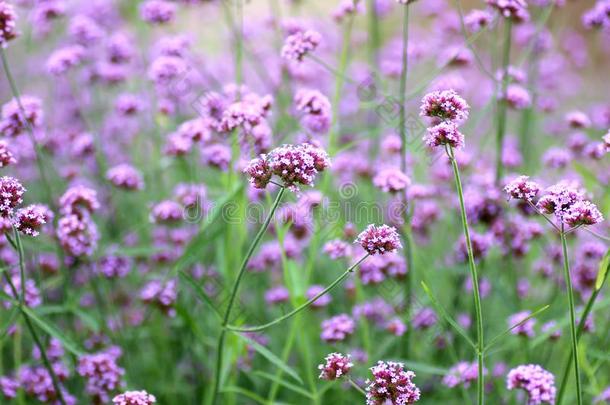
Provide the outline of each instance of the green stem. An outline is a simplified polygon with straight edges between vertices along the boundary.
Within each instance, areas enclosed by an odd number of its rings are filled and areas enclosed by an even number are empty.
[[[246,255],[243,261],[233,286],[226,311],[223,318],[222,327],[218,340],[214,388],[212,400],[212,404],[216,402],[220,386],[220,381],[222,365],[222,360],[226,331],[226,327],[229,321],[230,317],[238,291],[242,279],[250,259],[267,229],[284,194],[286,188],[282,187],[278,193],[271,209],[261,228],[260,228],[248,250]]]
[[[502,78],[500,94],[497,95],[497,135],[496,168],[496,184],[498,184],[503,174],[502,156],[503,146],[506,129],[507,104],[506,95],[509,77],[508,76],[508,68],[510,61],[510,54],[512,35],[512,23],[510,19],[505,19],[505,32],[502,67]]]
[[[477,329],[477,352],[478,372],[477,391],[478,405],[484,405],[484,367],[483,363],[484,347],[483,324],[481,302],[479,290],[478,277],[472,246],[464,200],[463,191],[458,164],[455,158],[453,148],[449,146],[447,152],[450,159],[454,174],[456,186],[458,194],[460,206],[461,219],[468,252],[468,260],[472,280]]]
[[[254,332],[261,331],[277,324],[278,324],[302,311],[334,288],[352,273],[355,269],[358,266],[370,255],[368,253],[351,266],[341,275],[321,292],[303,304],[286,314],[268,323],[261,325],[252,327],[242,328],[229,325],[225,325],[226,330],[229,330],[235,332]]]
[[[366,396],[366,391],[363,389],[357,384],[349,377],[347,377],[347,379],[350,384],[351,385],[362,394],[365,396]]]
[[[578,351],[578,338],[575,321],[575,310],[573,289],[571,279],[568,254],[566,237],[563,225],[562,226],[560,235],[562,246],[564,269],[564,275],[567,289],[568,301],[569,305],[570,325],[571,345],[573,362],[576,385],[577,404],[582,405],[582,394],[579,367],[580,365]],[[558,404],[560,403],[562,392],[560,392],[560,397]],[[583,318],[583,326],[586,318]]]

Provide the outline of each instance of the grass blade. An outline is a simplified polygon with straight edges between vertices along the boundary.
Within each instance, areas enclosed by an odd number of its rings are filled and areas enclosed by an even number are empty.
[[[289,366],[273,353],[263,346],[241,334],[237,334],[238,337],[243,340],[260,354],[277,367],[293,378],[301,384],[303,384],[302,380],[294,369]]]

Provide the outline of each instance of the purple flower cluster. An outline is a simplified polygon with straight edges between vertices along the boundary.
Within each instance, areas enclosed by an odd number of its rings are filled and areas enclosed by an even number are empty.
[[[152,280],[145,285],[140,292],[140,298],[146,303],[155,305],[163,312],[170,317],[174,317],[176,313],[174,306],[177,298],[177,282],[173,279],[165,281],[157,280]]]
[[[442,383],[448,387],[451,388],[461,385],[465,388],[467,388],[478,379],[478,364],[475,362],[468,362],[462,361],[451,367],[448,373],[442,378]],[[484,374],[486,374],[486,370],[484,370]]]
[[[607,0],[598,0],[595,4],[593,8],[589,9],[582,17],[582,21],[584,26],[588,29],[599,29],[610,30],[610,12],[607,10],[610,10],[610,2]]]
[[[156,403],[156,398],[152,395],[143,390],[141,391],[127,391],[121,394],[114,397],[112,401],[114,405],[151,405]]]
[[[342,341],[354,333],[356,325],[354,320],[348,314],[340,314],[323,321],[321,325],[322,331],[320,336],[322,340],[332,343]]]
[[[176,6],[174,3],[164,0],[147,0],[141,4],[140,13],[142,20],[151,24],[164,24],[170,22],[174,19],[176,11]]]
[[[406,188],[412,183],[409,177],[399,169],[394,167],[388,167],[378,172],[373,179],[373,184],[384,192],[393,193],[404,190]]]
[[[0,216],[6,218],[12,215],[15,207],[23,202],[23,196],[26,190],[16,178],[4,176],[0,178]]]
[[[302,61],[307,54],[314,51],[320,45],[322,38],[318,32],[311,30],[307,30],[303,31],[299,31],[287,37],[282,48],[281,53],[282,57],[288,60]]]
[[[316,134],[322,134],[327,133],[330,127],[332,119],[332,107],[327,97],[320,92],[316,90],[300,89],[295,96],[295,100],[296,110],[302,114],[301,121],[305,128]]]
[[[427,129],[427,133],[423,137],[424,142],[431,148],[446,145],[459,149],[464,146],[464,135],[458,130],[458,126],[462,124],[468,117],[468,113],[469,105],[453,90],[443,90],[426,94],[422,100],[420,111],[420,115],[431,118],[435,125]]]
[[[17,163],[17,161],[10,149],[8,144],[6,141],[0,140],[0,168]]]
[[[563,223],[571,227],[586,225],[593,225],[603,221],[603,217],[601,213],[595,205],[589,201],[584,199],[584,193],[565,183],[558,183],[546,189],[544,194],[539,200],[536,205],[540,211],[546,214],[554,214],[557,219]]]
[[[416,403],[420,398],[420,389],[411,381],[415,377],[415,373],[411,371],[405,371],[403,363],[378,361],[377,365],[370,369],[373,375],[373,380],[366,380],[366,405],[384,405],[388,403],[406,405]]]
[[[106,177],[114,186],[122,189],[131,191],[136,190],[142,190],[144,187],[144,182],[142,174],[134,167],[128,164],[119,164],[109,169],[106,174]]]
[[[44,114],[42,108],[42,103],[40,99],[29,95],[23,95],[20,97],[21,107],[16,99],[14,99],[3,105],[0,123],[0,134],[10,137],[15,137],[21,134],[27,129],[28,123],[34,129],[41,127],[44,120]],[[23,114],[20,108],[23,106]]]
[[[1,1],[0,4],[0,46],[5,47],[9,41],[17,38],[16,21],[17,16],[12,5],[5,1]]]
[[[338,379],[348,374],[353,366],[350,355],[344,355],[340,353],[331,353],[325,357],[325,363],[318,366],[320,373],[319,378],[324,380],[331,381]]]
[[[107,403],[110,399],[110,393],[120,388],[123,384],[124,369],[117,365],[117,361],[120,356],[120,350],[108,350],[106,351],[84,355],[79,358],[76,369],[79,375],[87,379],[86,389],[87,393],[93,398],[94,403]]]
[[[540,365],[529,364],[527,365],[521,365],[509,371],[507,378],[507,387],[509,390],[516,389],[524,389],[528,395],[528,405],[554,404],[556,392],[554,377],[551,373],[543,369]]]
[[[529,14],[527,8],[527,4],[525,0],[486,0],[489,5],[495,9],[504,17],[512,20],[516,22],[523,22],[529,20]]]
[[[53,214],[46,205],[34,204],[18,210],[15,214],[14,223],[17,230],[26,235],[34,237],[39,235],[40,228],[51,219]]]
[[[529,318],[532,312],[528,311],[522,311],[509,316],[507,321],[508,327],[512,328],[511,333],[515,335],[531,338],[535,336],[534,325],[535,327],[536,322],[535,318]]]
[[[395,228],[387,225],[383,225],[377,226],[371,223],[364,231],[359,234],[355,242],[361,245],[366,252],[371,255],[384,254],[392,252],[403,247],[402,246],[398,233]]]
[[[509,196],[511,198],[532,202],[535,197],[537,196],[540,191],[540,186],[536,183],[528,180],[530,176],[519,176],[513,180],[504,187],[504,190]]]
[[[284,186],[294,189],[298,189],[297,185],[305,185],[309,186],[313,185],[316,173],[323,171],[330,166],[330,159],[325,151],[310,144],[306,143],[298,145],[284,145],[274,149],[268,154],[252,160],[243,171],[250,177],[250,183],[257,188],[265,188],[273,175],[278,176],[283,182]]]

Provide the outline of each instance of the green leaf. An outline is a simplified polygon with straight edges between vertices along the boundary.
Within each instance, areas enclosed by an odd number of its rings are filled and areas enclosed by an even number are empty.
[[[595,285],[595,290],[600,290],[602,287],[605,280],[607,276],[608,271],[610,268],[610,250],[608,250],[603,258],[600,263]]]
[[[547,304],[541,308],[536,311],[532,313],[521,321],[507,329],[501,333],[492,338],[483,350],[484,353],[490,348],[499,340],[503,337],[508,334],[514,329],[528,321],[530,319],[543,312],[551,306]]]
[[[180,277],[190,285],[194,291],[197,296],[213,310],[219,320],[222,320],[222,316],[219,310],[209,297],[207,295],[203,289],[191,275],[180,269],[179,273]]]
[[[222,388],[220,392],[227,393],[237,393],[247,397],[261,404],[266,405],[267,401],[263,398],[253,392],[237,386],[229,386]]]
[[[79,356],[83,354],[83,351],[79,348],[77,344],[69,338],[62,332],[54,326],[43,319],[35,312],[31,309],[24,306],[22,309],[26,316],[27,316],[32,320],[43,330],[48,334],[58,339],[66,349],[75,355]]]
[[[0,342],[2,342],[7,334],[10,328],[14,322],[19,313],[16,307],[13,307],[13,308],[8,317],[3,323],[0,327],[1,332],[0,333]]]
[[[306,390],[288,382],[283,379],[271,374],[261,371],[255,371],[254,374],[255,376],[259,376],[261,377],[277,383],[294,392],[311,399],[313,399],[316,397],[314,395]]]
[[[243,340],[255,350],[273,364],[280,369],[293,378],[301,384],[303,384],[302,380],[294,369],[289,366],[273,353],[263,346],[241,334],[237,334],[238,337]]]
[[[477,347],[467,334],[449,315],[440,304],[424,281],[421,282],[421,283],[424,290],[430,299],[433,305],[436,309],[450,326],[460,335],[477,351]]]

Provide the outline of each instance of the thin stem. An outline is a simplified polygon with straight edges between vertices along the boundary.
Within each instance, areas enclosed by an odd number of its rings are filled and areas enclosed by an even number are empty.
[[[43,167],[42,163],[40,147],[35,138],[34,131],[30,121],[27,119],[27,115],[22,103],[19,91],[10,69],[4,48],[0,46],[0,56],[2,60],[3,67],[13,95],[16,101],[23,118],[31,142],[36,156],[36,162],[39,175],[43,183],[49,204],[54,207],[53,193],[52,192],[51,186],[46,176],[46,172]]]
[[[496,182],[498,185],[503,173],[502,157],[503,145],[506,128],[507,105],[506,94],[509,79],[508,74],[508,68],[510,61],[510,54],[512,34],[512,23],[510,19],[505,19],[505,32],[502,67],[502,78],[500,94],[497,95],[497,144],[496,167]]]
[[[562,246],[564,269],[564,274],[567,290],[569,307],[572,354],[576,386],[577,405],[582,405],[582,396],[579,366],[580,367],[577,342],[578,338],[576,330],[575,317],[574,297],[569,265],[566,235],[563,231],[563,224],[562,226],[562,231],[560,234]]]
[[[240,284],[250,259],[267,229],[281,200],[286,189],[283,186],[278,193],[271,209],[262,226],[257,233],[244,258],[236,279],[233,285],[232,291],[229,299],[227,308],[223,318],[222,327],[217,346],[217,352],[214,389],[212,399],[212,403],[216,402],[219,390],[222,365],[222,358],[224,346],[226,330],[226,325],[228,324]]]
[[[447,152],[449,156],[453,170],[459,199],[461,216],[463,231],[466,242],[468,254],[468,260],[471,274],[475,307],[477,328],[477,352],[478,370],[477,391],[478,405],[484,405],[484,368],[483,364],[484,346],[483,326],[481,302],[480,297],[477,271],[473,252],[464,200],[463,191],[458,164],[455,158],[453,148],[448,146]]]
[[[347,377],[347,379],[350,384],[351,385],[362,394],[365,396],[366,396],[366,391],[363,389],[349,377]]]
[[[242,328],[229,325],[226,325],[226,329],[235,332],[254,332],[261,331],[270,327],[276,325],[293,316],[305,309],[324,295],[330,291],[351,274],[370,254],[366,254],[336,279],[326,288],[308,301],[294,309],[290,312],[268,323],[261,325],[252,327]]]

